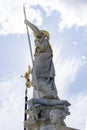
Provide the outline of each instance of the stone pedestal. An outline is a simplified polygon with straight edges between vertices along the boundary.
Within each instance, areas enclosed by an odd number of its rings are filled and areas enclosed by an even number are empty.
[[[26,112],[28,114],[28,118],[24,123],[24,127],[25,125],[26,130],[77,130],[72,128],[66,127],[65,121],[64,123],[64,118],[65,120],[66,116],[70,115],[69,109],[68,108],[70,105],[70,103],[65,100],[53,99],[49,99],[42,98],[38,99],[32,99],[27,102],[28,108]]]
[[[56,130],[77,130],[77,129],[64,126],[58,126]]]
[[[52,126],[48,125],[50,126],[45,126],[40,129],[41,130],[78,130],[76,129],[64,126],[59,126],[56,128]]]

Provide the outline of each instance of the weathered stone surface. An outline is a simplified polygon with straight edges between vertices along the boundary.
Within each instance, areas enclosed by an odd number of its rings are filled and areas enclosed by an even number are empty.
[[[45,126],[40,129],[41,130],[78,130],[76,129],[64,126],[59,126],[56,128],[51,125],[47,125],[49,126]]]
[[[52,126],[53,125],[49,125],[47,126],[42,126],[40,130],[55,130],[57,129]]]
[[[77,130],[77,129],[64,126],[61,126],[61,125],[57,127],[57,128],[52,125],[44,125],[43,127],[43,125],[40,127],[33,125],[29,125],[31,126],[28,126],[27,130]]]
[[[39,98],[35,98],[28,100],[29,101],[27,102],[29,106],[32,102],[33,105],[38,104],[44,105],[47,106],[53,106],[62,105],[67,107],[71,105],[68,101],[65,100],[53,99]]]
[[[78,130],[76,129],[64,126],[59,126],[55,129],[58,130]]]
[[[34,121],[34,123],[39,119],[45,120],[50,118],[50,112],[54,114],[52,115],[56,115],[56,117],[59,117],[57,113],[60,112],[61,117],[60,117],[62,121],[61,123],[64,124],[63,121],[67,115],[71,115],[70,114],[68,107],[70,104],[66,101],[61,100],[49,99],[32,99],[27,102],[29,107],[27,108],[30,108],[26,111],[27,113],[28,115],[29,113],[29,121],[33,123]],[[55,111],[57,112],[54,112]]]
[[[32,99],[27,102],[28,104],[28,110],[26,112],[29,116],[28,120],[27,121],[26,120],[24,124],[26,128],[36,130],[36,127],[39,130],[44,129],[49,129],[47,128],[54,130],[55,130],[56,126],[58,126],[62,125],[66,126],[65,122],[64,121],[64,120],[66,117],[67,116],[70,114],[68,107],[70,104],[66,101],[61,100],[49,99]],[[45,125],[45,128],[44,127]]]
[[[32,73],[32,77],[33,95],[33,99],[32,99],[27,102],[28,108],[29,109],[25,112],[27,113],[29,117],[28,118],[24,123],[25,128],[27,128],[27,130],[77,130],[72,128],[66,127],[64,120],[66,117],[66,116],[70,115],[69,108],[70,104],[68,101],[64,100],[60,100],[57,94],[57,91],[55,83],[55,71],[53,61],[53,53],[49,40],[49,34],[47,31],[43,30],[39,30],[37,27],[27,20],[25,20],[25,23],[31,28],[35,35],[35,46],[36,46],[35,50]]]

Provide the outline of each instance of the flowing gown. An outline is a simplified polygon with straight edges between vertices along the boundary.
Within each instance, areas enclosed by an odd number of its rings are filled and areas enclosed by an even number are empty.
[[[57,92],[54,80],[55,75],[54,64],[53,66],[52,55],[52,50],[50,45],[48,39],[47,39],[43,36],[40,38],[36,38],[35,41],[36,51],[34,57],[35,71],[37,82],[37,86],[39,91],[40,97],[41,98],[57,98]],[[38,98],[38,93],[35,83],[34,77],[32,75],[32,82],[34,87],[33,92],[33,98]]]
[[[53,63],[52,58],[52,52],[51,45],[49,43],[49,38],[42,33],[41,30],[40,30],[33,24],[27,20],[25,20],[25,22],[31,29],[36,35],[35,38],[35,42],[36,50],[34,55],[34,59],[35,73],[37,82],[36,84],[34,76],[33,74],[34,70],[33,68],[32,74],[32,78],[33,94],[33,98],[54,98],[58,98],[57,95],[57,91],[54,80],[55,76],[55,72]],[[38,92],[39,90],[39,97],[38,96]],[[37,89],[38,86],[38,90]]]

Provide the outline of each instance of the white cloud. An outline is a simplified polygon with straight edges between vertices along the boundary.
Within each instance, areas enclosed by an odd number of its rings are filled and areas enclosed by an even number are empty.
[[[87,10],[87,2],[82,0],[78,1],[79,0],[75,1],[76,0],[73,1],[69,0],[71,1],[68,0],[64,1],[62,0],[61,4],[62,2],[62,4],[60,8],[61,18],[61,20],[59,24],[60,29],[63,29],[68,27],[69,28],[70,28],[75,25],[75,26],[79,27],[80,26],[87,26],[87,12],[86,14]]]
[[[70,59],[68,59],[64,60],[66,59],[61,59],[61,60],[60,62],[60,58],[56,66],[56,75],[57,73],[56,79],[57,85],[60,95],[64,97],[64,93],[67,93],[68,89],[70,86],[75,80],[77,76],[80,66],[80,61],[81,63],[80,59],[74,58]]]
[[[87,130],[87,117],[86,120],[86,128],[85,126],[86,129],[84,130]]]
[[[79,43],[76,41],[74,41],[73,44],[76,45]]]
[[[72,83],[76,81],[75,80],[81,67],[84,67],[82,66],[86,65],[87,62],[85,61],[84,61],[83,57],[79,57],[71,56],[72,55],[66,56],[68,57],[62,55],[62,49],[61,45],[60,47],[56,46],[58,47],[55,47],[54,52],[58,52],[56,54],[56,58],[54,55],[54,63],[55,67],[56,75],[55,79],[57,88],[58,90],[59,95],[61,98],[65,98],[67,95],[69,89]]]
[[[35,10],[34,9],[30,7],[30,3],[29,2],[27,3],[26,0],[21,0],[17,1],[17,0],[16,1],[12,0],[1,0],[0,5],[0,35],[1,35],[5,34],[4,35],[16,33],[21,34],[25,32],[26,30],[25,31],[24,18],[23,9],[23,5],[26,1],[27,5],[29,5],[28,8],[27,13],[28,11],[28,16],[30,20],[31,21],[32,21],[36,20],[36,24],[37,22],[39,26],[42,22],[41,11],[40,13],[39,9]]]
[[[81,58],[82,59],[82,63],[81,66],[85,66],[86,68],[87,62],[87,58],[84,54]]]
[[[43,0],[43,2],[40,0],[35,0],[31,1],[27,0],[18,0],[20,1],[14,0],[1,0],[0,3],[0,35],[5,34],[5,35],[8,34],[17,33],[21,34],[25,32],[24,20],[23,11],[23,4],[25,3],[27,10],[28,16],[27,14],[28,19],[32,22],[36,21],[35,23],[40,26],[43,20],[43,15],[42,17],[43,12],[38,8],[34,7],[38,5],[43,9],[45,11],[47,16],[52,14],[53,11],[58,11],[56,12],[60,13],[59,29],[62,30],[65,28],[70,28],[75,25],[75,26],[79,27],[80,26],[87,26],[87,4],[86,0],[72,0],[74,1],[68,0],[47,0]]]
[[[70,97],[71,99],[70,103],[71,101],[71,108],[70,109],[71,115],[66,118],[66,121],[67,125],[81,130],[86,130],[86,125],[87,111],[87,95],[85,94],[80,94],[72,97]]]
[[[10,79],[8,78],[5,80],[4,81],[0,81],[0,129],[7,130],[5,129],[14,130],[17,129],[15,130],[23,129],[24,115],[24,101],[25,91],[25,87],[24,80],[20,80],[22,79],[20,78],[19,77],[15,75],[14,77],[10,77]],[[29,98],[33,96],[30,95],[32,95],[32,91],[30,88],[29,93]]]

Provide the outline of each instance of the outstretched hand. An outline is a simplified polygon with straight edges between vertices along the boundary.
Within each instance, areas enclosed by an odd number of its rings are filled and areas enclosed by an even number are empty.
[[[42,37],[41,31],[33,24],[28,20],[26,19],[25,18],[24,23],[30,27],[33,32],[36,32],[37,37]]]

